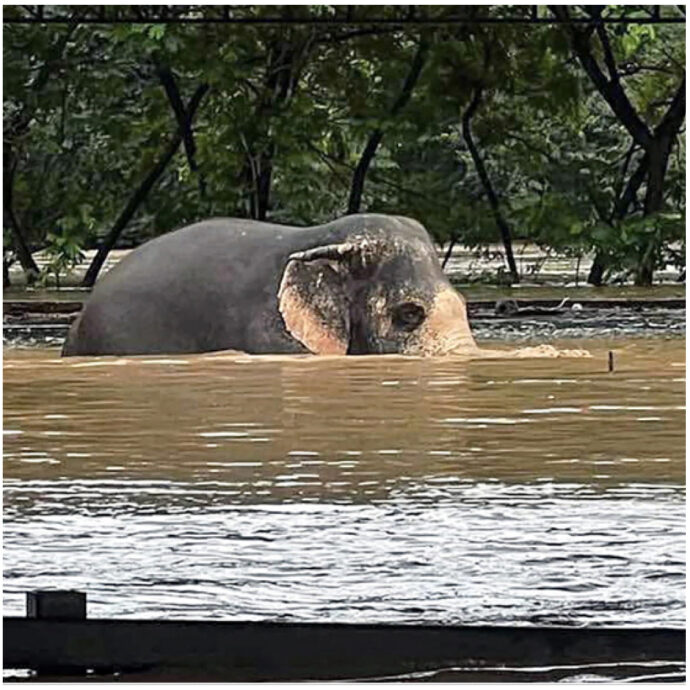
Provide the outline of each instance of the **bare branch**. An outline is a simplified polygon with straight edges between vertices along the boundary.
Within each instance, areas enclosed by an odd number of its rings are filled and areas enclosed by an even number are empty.
[[[603,49],[605,62],[608,70],[611,82],[619,82],[619,76],[606,29],[604,25],[599,22],[595,28]]]

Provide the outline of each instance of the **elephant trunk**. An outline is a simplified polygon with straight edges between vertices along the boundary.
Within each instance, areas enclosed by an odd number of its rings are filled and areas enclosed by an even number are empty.
[[[435,356],[452,354],[459,355],[471,355],[477,352],[478,348],[473,338],[467,317],[465,301],[449,284],[438,290],[434,298],[432,309],[420,332],[418,340],[418,346],[422,354]]]

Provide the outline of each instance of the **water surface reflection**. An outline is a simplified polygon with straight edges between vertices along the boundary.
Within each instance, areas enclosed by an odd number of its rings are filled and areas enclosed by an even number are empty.
[[[10,350],[5,352],[5,603],[9,613],[23,612],[22,592],[34,587],[76,587],[89,591],[91,615],[355,621],[498,622],[682,626],[684,619],[684,339],[558,343],[593,350],[593,359],[496,361],[425,360],[396,357],[327,358],[220,356],[59,359],[55,350]],[[606,373],[606,351],[616,349],[617,372]]]

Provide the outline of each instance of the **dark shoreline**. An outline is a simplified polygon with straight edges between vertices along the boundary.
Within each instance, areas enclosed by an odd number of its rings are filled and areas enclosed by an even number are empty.
[[[479,299],[467,299],[467,309],[471,326],[478,341],[541,342],[557,339],[570,339],[636,336],[685,336],[685,299],[677,297],[611,297],[607,298],[569,298],[567,302],[554,298],[510,299],[518,307],[517,311],[497,313],[497,300]],[[71,324],[84,306],[81,300],[48,300],[10,299],[3,302],[3,344],[9,347],[55,347],[61,345]]]
[[[74,315],[82,310],[87,294],[84,300],[47,300],[11,299],[3,301],[3,318],[12,317],[36,318],[40,315]],[[634,309],[638,310],[647,309],[685,309],[686,299],[677,297],[647,298],[597,298],[569,299],[564,308],[565,312],[575,304],[579,305],[584,309]],[[513,299],[520,308],[553,308],[559,305],[563,300],[551,298],[539,299]],[[467,299],[468,314],[493,310],[496,304],[496,300],[478,299]],[[505,317],[496,315],[498,319]]]
[[[449,626],[417,625],[390,625],[150,620],[47,619],[4,617],[4,668],[40,669],[37,680],[46,675],[59,682],[61,675],[93,680],[116,673],[119,680],[224,681],[237,682],[327,680],[444,680],[443,675],[466,680],[554,680],[585,672],[601,671],[600,665],[612,667],[605,670],[633,678],[648,664],[666,662],[663,669],[677,680],[684,679],[685,631],[680,629]]]

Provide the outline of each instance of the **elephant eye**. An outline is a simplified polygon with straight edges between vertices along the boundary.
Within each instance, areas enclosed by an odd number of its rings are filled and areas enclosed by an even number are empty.
[[[425,311],[423,307],[415,303],[409,302],[398,305],[394,308],[392,317],[394,326],[402,330],[411,331],[418,327],[423,321],[425,317]]]

